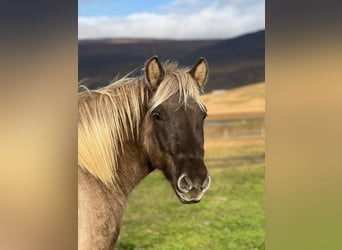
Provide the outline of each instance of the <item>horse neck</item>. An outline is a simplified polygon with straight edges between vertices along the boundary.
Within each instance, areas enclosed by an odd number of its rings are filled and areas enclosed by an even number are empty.
[[[117,191],[119,191],[127,198],[130,193],[141,180],[148,175],[151,171],[148,165],[148,161],[143,151],[137,142],[127,142],[124,148],[123,153],[119,160],[119,166],[117,174],[117,182],[116,187]]]
[[[113,249],[118,237],[124,212],[124,208],[130,193],[139,182],[147,175],[151,172],[148,166],[146,158],[140,147],[135,143],[126,143],[124,153],[120,158],[117,179],[114,188],[109,187],[88,172],[79,167],[78,174],[79,196],[78,200],[79,214],[79,249]]]

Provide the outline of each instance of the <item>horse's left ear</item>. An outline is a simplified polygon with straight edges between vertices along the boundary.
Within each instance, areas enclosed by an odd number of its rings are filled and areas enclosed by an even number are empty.
[[[157,88],[163,79],[165,74],[164,70],[157,56],[152,56],[145,64],[145,77],[150,87],[153,89]]]
[[[203,89],[205,84],[207,80],[209,68],[207,62],[202,56],[195,65],[189,72],[189,73],[194,79],[197,83],[199,85],[200,89]]]

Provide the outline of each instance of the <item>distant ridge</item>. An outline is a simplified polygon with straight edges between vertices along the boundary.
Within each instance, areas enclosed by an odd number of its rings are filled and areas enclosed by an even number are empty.
[[[78,41],[79,65],[79,81],[90,88],[97,88],[106,85],[116,77],[125,75],[135,69],[143,66],[144,62],[153,55],[158,55],[161,60],[173,59],[179,61],[180,64],[190,66],[194,64],[199,57],[204,56],[209,63],[210,69],[209,83],[206,88],[207,92],[217,89],[229,89],[264,81],[265,61],[265,32],[264,30],[229,39],[199,40],[137,39],[122,38],[118,39],[82,40]]]

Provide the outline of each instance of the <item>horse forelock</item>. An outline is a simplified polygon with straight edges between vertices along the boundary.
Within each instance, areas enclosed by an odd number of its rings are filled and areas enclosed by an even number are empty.
[[[179,99],[179,105],[183,105],[187,106],[189,98],[191,98],[200,106],[201,110],[206,111],[206,108],[202,101],[200,97],[201,92],[199,87],[195,81],[188,72],[190,68],[179,68],[177,63],[173,62],[167,62],[163,65],[165,72],[165,76],[163,80],[150,101],[149,107],[148,111],[151,112],[168,99],[178,93]]]

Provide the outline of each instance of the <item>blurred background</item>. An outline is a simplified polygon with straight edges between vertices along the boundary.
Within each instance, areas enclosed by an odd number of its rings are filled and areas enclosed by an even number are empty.
[[[205,123],[205,160],[212,178],[212,185],[201,203],[190,206],[185,206],[178,202],[170,186],[159,172],[155,172],[142,181],[130,196],[117,249],[264,249],[265,207],[264,203],[265,133],[264,119],[265,109],[265,26],[264,0],[243,0],[239,1],[207,0],[195,1],[191,0],[133,1],[79,0],[78,16],[78,36],[79,82],[91,89],[102,87],[136,69],[140,70],[147,59],[156,54],[162,60],[175,60],[185,66],[192,66],[201,55],[206,58],[210,68],[210,72],[203,99],[208,109],[208,116]]]

